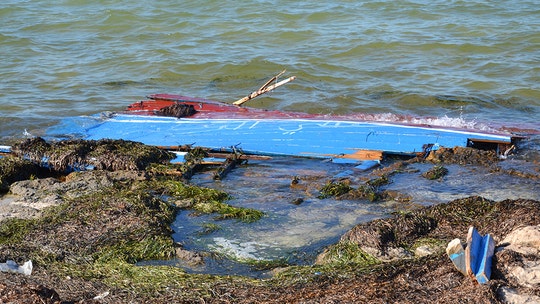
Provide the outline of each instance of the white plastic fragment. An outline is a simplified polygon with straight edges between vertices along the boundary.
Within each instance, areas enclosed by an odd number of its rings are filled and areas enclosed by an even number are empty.
[[[104,291],[106,292],[101,293],[93,298],[93,300],[101,300],[108,296],[109,295],[109,291]]]
[[[31,275],[33,267],[32,261],[30,260],[26,262],[21,266],[18,265],[15,261],[11,260],[8,260],[4,263],[0,263],[0,270],[1,272],[5,272],[20,273],[26,275]]]
[[[448,256],[451,260],[457,270],[461,272],[462,274],[467,275],[465,257],[465,251],[461,243],[460,239],[456,238],[451,241],[448,245],[446,249],[446,252]]]

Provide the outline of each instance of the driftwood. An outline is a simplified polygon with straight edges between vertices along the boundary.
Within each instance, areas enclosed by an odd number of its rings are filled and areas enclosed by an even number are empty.
[[[235,150],[237,149],[233,147],[233,153],[230,154],[217,170],[214,174],[214,180],[221,180],[232,170],[238,165],[242,164],[243,162],[247,162],[247,159],[242,157],[244,155],[240,152],[242,151]]]
[[[241,163],[241,160],[236,159],[236,157],[229,157],[231,158],[227,158],[217,170],[214,174],[213,179],[216,180],[222,180],[229,172],[235,168],[237,164]]]
[[[286,79],[271,85],[272,82],[276,81],[278,77],[285,73],[286,70],[284,70],[269,80],[262,86],[256,91],[253,92],[247,96],[240,99],[232,103],[235,105],[240,106],[244,103],[258,96],[268,92],[274,89],[295,79],[297,78],[294,76],[290,77]]]

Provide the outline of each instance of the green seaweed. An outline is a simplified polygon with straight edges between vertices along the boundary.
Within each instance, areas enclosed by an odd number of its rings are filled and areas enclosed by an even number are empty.
[[[173,250],[174,245],[171,237],[167,235],[148,235],[142,239],[128,240],[119,240],[116,242],[100,248],[93,256],[95,261],[103,263],[108,263],[114,261],[122,261],[133,264],[145,260],[162,260],[171,258],[173,255]],[[134,231],[133,233],[145,234],[141,231],[138,232]]]
[[[167,180],[158,184],[154,183],[154,187],[161,189],[165,195],[169,195],[177,199],[190,199],[191,201],[190,208],[203,214],[219,213],[218,219],[237,219],[241,221],[249,223],[257,221],[264,216],[264,212],[249,208],[231,206],[231,205],[223,202],[230,198],[228,194],[219,190],[189,185],[187,185],[181,181]]]
[[[202,230],[201,230],[196,234],[200,236],[205,235],[207,235],[213,233],[213,232],[221,230],[223,228],[219,225],[214,223],[205,223],[203,224],[202,225]]]
[[[12,218],[8,218],[0,222],[0,244],[15,244],[23,240],[25,235],[30,231],[35,228],[35,220],[29,219]]]
[[[360,185],[356,191],[355,190],[355,195],[358,197],[367,199],[371,202],[373,202],[377,201],[380,197],[380,195],[377,188],[368,184],[363,184],[365,185]]]
[[[328,181],[320,190],[320,194],[319,194],[318,198],[322,199],[334,196],[339,196],[347,193],[352,190],[352,188],[349,183],[348,181],[342,181],[336,182],[332,181]]]
[[[329,247],[325,252],[323,260],[324,264],[340,265],[351,264],[367,266],[377,264],[381,262],[378,259],[371,255],[365,252],[360,248],[358,244],[352,242],[346,241],[341,241],[336,244]]]

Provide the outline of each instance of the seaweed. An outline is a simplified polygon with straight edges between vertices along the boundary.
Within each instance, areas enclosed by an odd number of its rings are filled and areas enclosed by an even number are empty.
[[[440,179],[446,175],[448,174],[448,169],[440,165],[435,165],[430,169],[422,174],[423,177],[427,179],[432,180]]]
[[[175,103],[171,105],[160,109],[157,113],[159,115],[179,118],[192,116],[197,112],[194,107],[193,105],[189,105],[181,103]]]
[[[216,219],[220,220],[225,219],[237,219],[243,222],[249,223],[257,221],[265,215],[264,212],[249,208],[232,206],[223,202],[231,197],[226,193],[218,190],[209,188],[187,185],[181,181],[167,180],[161,181],[154,181],[149,183],[147,187],[163,194],[170,196],[172,200],[177,202],[185,208],[189,208],[203,214],[219,213]],[[186,199],[188,202],[186,205]]]
[[[36,176],[40,175],[40,171],[38,166],[27,160],[20,159],[15,157],[2,157],[0,160],[0,194],[8,192],[11,184],[17,181],[26,180]]]
[[[353,189],[350,185],[350,181],[346,180],[342,180],[337,182],[331,181],[327,182],[320,190],[320,194],[319,194],[318,198],[322,199],[334,196],[339,196],[344,194],[347,193]]]
[[[47,167],[55,171],[64,172],[92,169],[96,169],[112,171],[123,170],[143,170],[151,163],[165,163],[176,157],[174,154],[155,147],[132,141],[104,139],[96,141],[92,140],[70,140],[53,143],[48,143],[42,138],[37,137],[22,141],[13,145],[12,152],[21,158],[30,160],[36,164]]]

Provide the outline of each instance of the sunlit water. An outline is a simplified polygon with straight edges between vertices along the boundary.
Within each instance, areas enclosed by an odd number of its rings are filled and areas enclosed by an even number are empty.
[[[206,273],[265,275],[264,271],[257,271],[230,261],[284,261],[291,264],[303,265],[313,263],[317,255],[327,246],[337,241],[343,233],[358,223],[384,217],[393,212],[412,209],[475,195],[496,201],[521,198],[540,200],[540,186],[538,180],[509,175],[504,169],[520,168],[537,176],[539,172],[533,165],[527,170],[527,163],[513,158],[500,165],[502,170],[498,172],[482,167],[470,166],[448,165],[449,173],[439,180],[427,180],[421,174],[432,168],[433,164],[411,164],[408,169],[392,176],[389,185],[381,186],[381,190],[388,190],[410,198],[410,201],[387,201],[371,202],[365,199],[343,200],[332,198],[319,198],[320,190],[325,183],[345,175],[352,181],[351,186],[356,187],[371,177],[370,172],[357,171],[352,164],[336,164],[314,159],[276,158],[272,160],[249,163],[234,170],[223,181],[213,181],[213,172],[200,173],[191,181],[196,184],[223,190],[231,194],[230,204],[265,211],[265,217],[255,223],[246,224],[235,220],[216,220],[214,216],[197,216],[191,211],[182,211],[173,226],[176,233],[172,236],[187,249],[217,254],[217,258],[207,258],[207,265],[191,266],[179,261],[168,262],[184,267],[190,271]],[[204,233],[208,224],[217,225],[217,231]],[[290,186],[295,177],[300,179],[299,184]]]
[[[415,122],[489,130],[498,129],[510,130],[529,137],[520,147],[518,159],[507,161],[505,165],[535,172],[540,158],[540,7],[536,1],[334,1],[330,3],[306,1],[98,1],[7,1],[0,3],[0,76],[0,144],[9,143],[28,134],[40,135],[66,117],[122,110],[130,103],[154,93],[173,93],[231,102],[255,90],[274,74],[287,68],[286,76],[297,75],[297,80],[248,103],[255,107],[329,114],[350,114],[358,112],[380,120]],[[268,215],[258,223],[248,225],[230,221],[222,222],[223,229],[204,236],[197,235],[198,225],[205,219],[189,217],[184,211],[176,224],[179,239],[184,225],[189,225],[182,240],[190,249],[213,250],[220,246],[229,256],[249,254],[257,259],[285,259],[300,262],[310,261],[316,252],[356,223],[384,215],[398,206],[322,199],[289,187],[291,176],[297,175],[292,165],[311,168],[321,180],[348,168],[310,160],[282,160],[238,169],[221,183],[197,176],[192,182],[226,190],[234,195],[230,203],[264,210]],[[532,181],[486,172],[452,167],[450,177],[444,181],[432,182],[405,174],[396,176],[392,186],[414,197],[415,203],[427,205],[469,195],[482,195],[495,200],[520,197],[538,199],[538,185]],[[297,197],[304,197],[304,203],[295,206],[289,202]]]

